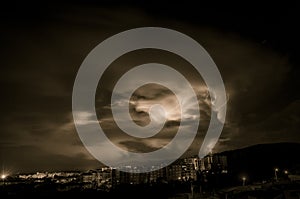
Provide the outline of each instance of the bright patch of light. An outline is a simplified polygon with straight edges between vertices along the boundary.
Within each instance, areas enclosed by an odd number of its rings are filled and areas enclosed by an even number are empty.
[[[1,180],[2,178],[4,180],[7,176],[4,174],[2,174],[1,176]]]

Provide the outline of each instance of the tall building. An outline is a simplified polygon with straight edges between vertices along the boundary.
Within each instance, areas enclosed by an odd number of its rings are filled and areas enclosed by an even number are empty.
[[[221,172],[226,173],[227,171],[227,157],[223,155],[215,154],[211,154],[210,152],[210,154],[201,159],[200,164],[201,165],[200,167],[201,171],[205,171],[204,170],[208,171],[217,172]]]
[[[168,181],[172,181],[181,180],[182,176],[182,166],[180,165],[171,165],[167,167],[167,179]]]
[[[150,172],[149,175],[149,182],[157,182],[159,178],[160,179],[166,179],[167,175],[167,168],[169,167],[164,167],[166,168],[163,168],[156,170]]]
[[[197,180],[197,176],[196,172],[199,168],[199,159],[197,158],[185,158],[184,160],[184,164],[182,166],[182,170],[183,174],[182,178],[185,180]]]

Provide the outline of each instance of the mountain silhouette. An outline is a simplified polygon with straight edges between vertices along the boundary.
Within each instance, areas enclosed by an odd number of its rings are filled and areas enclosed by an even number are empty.
[[[218,155],[223,155],[227,156],[228,168],[228,172],[232,176],[234,181],[240,181],[242,177],[246,177],[248,182],[257,182],[266,180],[270,180],[275,178],[275,168],[279,169],[276,173],[278,178],[282,178],[287,177],[288,174],[299,174],[300,170],[300,143],[275,143],[273,144],[261,144],[248,147],[240,149],[218,153]]]

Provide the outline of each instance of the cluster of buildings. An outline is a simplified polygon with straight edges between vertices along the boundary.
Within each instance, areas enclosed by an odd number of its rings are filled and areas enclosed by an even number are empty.
[[[148,173],[137,173],[138,168],[130,166],[121,169],[129,172],[121,171],[115,168],[105,167],[99,169],[86,171],[87,172],[39,172],[32,174],[25,174],[17,175],[19,179],[24,181],[45,182],[49,182],[67,186],[61,186],[62,189],[67,189],[67,190],[78,187],[85,189],[93,189],[110,190],[111,188],[120,184],[145,184],[162,182],[181,181],[196,181],[199,175],[204,172],[216,172],[227,173],[227,158],[224,156],[210,154],[201,159],[194,157],[186,158],[177,160],[176,162],[168,166],[158,170],[153,169],[153,171]]]

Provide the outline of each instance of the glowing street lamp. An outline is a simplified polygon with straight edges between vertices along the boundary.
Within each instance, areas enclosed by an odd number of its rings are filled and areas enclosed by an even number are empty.
[[[3,180],[7,177],[5,174],[2,174],[1,177],[2,181]]]
[[[3,185],[4,187],[5,183],[4,182],[7,176],[8,175],[2,174],[1,177]]]
[[[243,185],[244,187],[245,185],[246,177],[242,177]]]
[[[280,170],[277,168],[274,169],[275,173],[275,180],[278,181],[277,172]]]
[[[288,174],[288,170],[285,170],[284,173],[285,174],[287,175]]]

